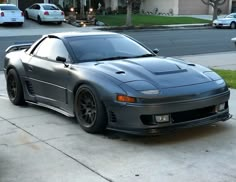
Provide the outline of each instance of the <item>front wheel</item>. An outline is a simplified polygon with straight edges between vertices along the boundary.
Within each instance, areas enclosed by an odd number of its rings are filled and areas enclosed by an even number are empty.
[[[7,76],[7,90],[10,101],[15,105],[23,105],[25,103],[23,91],[22,85],[19,77],[17,73],[14,69],[12,69],[8,71]]]
[[[234,22],[233,21],[230,25],[231,30],[232,29],[235,29],[236,27],[236,23]]]
[[[104,105],[103,104],[99,99],[99,98],[96,92],[90,86],[86,85],[81,85],[78,89],[75,96],[75,112],[76,118],[78,122],[85,131],[89,133],[100,133],[104,131],[107,125],[107,118]]]

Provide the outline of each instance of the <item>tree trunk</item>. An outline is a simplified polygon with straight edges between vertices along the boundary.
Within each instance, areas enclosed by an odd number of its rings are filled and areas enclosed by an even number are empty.
[[[126,22],[126,26],[132,26],[132,2],[128,2],[127,5],[127,13]]]
[[[213,7],[213,17],[212,21],[215,21],[213,20],[217,19],[218,13],[218,6],[214,6],[216,7]]]
[[[85,15],[84,17],[84,1],[82,0],[80,0],[80,18],[83,19],[84,19]]]

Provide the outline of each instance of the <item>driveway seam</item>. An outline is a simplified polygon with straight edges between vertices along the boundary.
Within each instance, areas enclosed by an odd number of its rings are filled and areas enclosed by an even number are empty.
[[[78,163],[90,171],[99,176],[105,180],[109,182],[114,182],[114,181],[106,177],[98,172],[94,169],[93,169],[82,162],[66,153],[52,145],[47,142],[46,141],[39,138],[26,130],[19,126],[13,123],[7,119],[3,118],[6,121],[12,125],[23,131],[33,137],[39,141],[36,142],[41,142],[49,146],[59,152],[65,156],[69,157],[71,159],[77,163]]]

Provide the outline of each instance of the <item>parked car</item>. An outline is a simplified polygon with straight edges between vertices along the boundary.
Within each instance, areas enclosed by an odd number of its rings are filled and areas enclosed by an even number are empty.
[[[228,15],[223,18],[220,18],[213,21],[213,26],[217,28],[221,28],[225,27],[229,28],[234,29],[236,28],[236,13],[232,13]]]
[[[14,24],[23,25],[24,21],[24,15],[22,11],[17,7],[13,4],[0,4],[0,24],[5,24],[9,23]]]
[[[64,12],[57,7],[56,5],[52,4],[41,3],[37,3],[35,4],[34,4],[25,10],[25,15],[26,19],[32,19],[38,21],[39,24],[41,24],[44,22],[56,22],[57,24],[61,24],[65,19]]]
[[[169,131],[179,128],[184,128],[208,124],[220,121],[227,121],[230,117],[228,103],[230,92],[224,80],[212,70],[196,64],[185,62],[172,58],[164,58],[156,55],[157,50],[151,50],[132,38],[121,34],[109,32],[69,32],[45,35],[33,44],[13,45],[7,49],[4,64],[4,69],[7,85],[7,90],[10,101],[16,105],[21,105],[27,102],[52,109],[68,116],[75,117],[83,129],[90,133],[96,133],[109,129],[128,132],[136,134],[159,134],[164,131]]]

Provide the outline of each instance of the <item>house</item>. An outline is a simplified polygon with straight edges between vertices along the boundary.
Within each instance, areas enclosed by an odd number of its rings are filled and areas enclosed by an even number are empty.
[[[206,5],[201,2],[201,0],[139,0],[141,1],[140,6],[140,12],[146,13],[149,14],[161,14],[166,15],[164,14],[185,15],[209,14],[212,14],[212,7]],[[78,2],[79,4],[80,0],[1,0],[1,1],[15,4],[22,10],[36,2],[41,3],[52,3],[60,5],[62,7],[78,7]],[[97,8],[97,4],[100,3],[105,6],[104,7],[105,9],[109,8],[112,10],[117,10],[119,6],[120,7],[124,7],[126,4],[126,0],[83,0],[85,5],[90,7]],[[236,0],[227,0],[225,4],[219,7],[219,11],[223,14],[227,14],[232,12],[236,12]]]
[[[153,1],[147,0],[140,0],[142,1],[141,5],[141,9],[145,12],[160,13],[168,13],[172,12],[175,15],[189,15],[212,14],[212,7],[210,6],[205,5],[201,0],[151,0]],[[223,14],[227,14],[232,12],[233,7],[235,7],[236,9],[236,0],[227,0],[226,3],[221,6],[219,6],[219,11]]]
[[[208,14],[212,14],[212,10],[213,10],[211,6],[208,6],[202,3],[201,0],[141,0],[140,9],[141,12],[149,14],[164,14],[185,15],[189,15]],[[236,12],[236,0],[227,0],[225,4],[219,7],[219,11],[223,14],[227,14],[232,12]],[[110,7],[112,10],[116,10],[119,6],[123,5],[127,1],[123,0],[104,0],[105,5],[105,9],[106,8]]]

